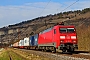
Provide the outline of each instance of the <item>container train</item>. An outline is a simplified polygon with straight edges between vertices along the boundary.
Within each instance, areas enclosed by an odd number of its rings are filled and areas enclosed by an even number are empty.
[[[56,25],[55,26],[45,30],[35,35],[29,37],[25,37],[24,39],[19,41],[19,42],[14,43],[12,46],[16,48],[29,49],[36,49],[45,51],[49,50],[53,52],[56,52],[56,49],[61,50],[63,51],[61,52],[74,52],[74,50],[78,49],[78,43],[77,45],[78,42],[77,37],[76,30],[74,26],[71,26],[59,25],[60,24]]]

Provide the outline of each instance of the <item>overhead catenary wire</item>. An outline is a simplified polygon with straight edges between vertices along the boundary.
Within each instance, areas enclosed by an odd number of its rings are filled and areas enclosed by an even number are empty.
[[[75,2],[71,4],[67,7],[65,9],[61,10],[61,12],[64,11],[70,7],[78,2],[80,0],[76,0]],[[41,11],[39,16],[41,16],[41,15],[48,5],[51,1],[52,0],[49,0],[49,1],[42,11]],[[58,8],[57,11],[59,10]]]
[[[61,12],[62,12],[69,8],[73,5],[77,3],[79,0],[77,0],[71,4],[64,9],[61,10]],[[57,13],[59,9],[58,7],[57,11]]]
[[[52,0],[49,0],[49,1],[43,9],[39,14],[41,15],[46,8],[50,2]],[[21,36],[21,34],[17,34],[19,35],[15,36],[17,38],[18,37],[19,40],[19,36]],[[25,31],[26,33],[27,28]],[[37,6],[37,8],[38,8],[38,7]]]
[[[49,1],[44,8],[40,13],[40,17],[41,15],[48,5],[51,1],[52,0],[49,0]]]
[[[78,2],[80,0],[76,0],[75,2],[69,5],[69,6],[62,10],[60,11],[64,11],[70,7]]]
[[[61,10],[61,12],[64,11],[70,7],[78,2],[80,0],[77,0],[71,4],[65,8],[66,9]],[[42,11],[41,10],[40,17],[41,15],[46,8],[50,2],[52,0],[49,0],[49,1]],[[46,22],[45,20],[45,24],[46,26]],[[58,9],[57,10],[58,12]],[[39,17],[39,19],[40,19],[40,18]],[[41,19],[41,21],[42,21],[42,20]]]
[[[44,7],[42,11],[41,11],[39,16],[41,16],[41,15],[44,11],[48,5],[51,1],[52,0],[49,0],[45,7]],[[75,2],[69,5],[69,6],[62,10],[60,11],[64,11],[73,5],[79,1],[80,0],[76,0]],[[45,22],[46,24],[46,21]],[[35,30],[35,32],[36,32],[36,31]]]
[[[61,12],[64,11],[70,7],[78,2],[80,0],[76,0],[76,1],[65,8],[66,9],[61,10]],[[40,13],[39,17],[40,15],[41,17],[41,15],[44,11],[48,5],[48,4],[52,1],[50,0],[49,1]],[[58,8],[57,11],[59,10]]]
[[[69,8],[73,5],[77,3],[79,0],[77,0],[71,4],[64,9],[61,10],[61,12],[62,12]],[[59,10],[58,8],[57,11]],[[46,21],[45,22],[46,24]]]

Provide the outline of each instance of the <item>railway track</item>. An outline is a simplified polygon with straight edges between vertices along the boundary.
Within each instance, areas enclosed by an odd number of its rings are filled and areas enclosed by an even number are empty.
[[[64,54],[60,52],[55,53],[47,52],[38,51],[32,50],[18,49],[20,50],[28,53],[37,55],[49,58],[55,60],[90,60],[90,53],[82,51],[75,51],[75,52],[71,54],[72,53],[64,53]]]

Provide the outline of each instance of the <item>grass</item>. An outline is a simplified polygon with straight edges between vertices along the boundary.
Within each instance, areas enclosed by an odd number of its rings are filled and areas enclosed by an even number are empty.
[[[17,60],[27,60],[25,59],[19,55],[12,51],[9,51],[11,55],[12,59]]]
[[[78,27],[77,29],[78,41],[79,50],[88,51],[90,51],[90,26],[87,27],[83,26],[82,27]]]
[[[23,57],[29,60],[49,60],[51,59],[47,58],[37,55],[31,53],[27,53],[27,52],[15,49],[15,50],[12,51],[17,52],[17,54],[18,54]]]
[[[3,52],[0,54],[0,60],[9,60],[8,52],[4,50],[5,51],[1,51]]]
[[[26,59],[12,51],[8,49],[8,50],[1,51],[3,52],[0,54],[0,60],[10,60],[10,58],[11,56],[12,60],[26,60]],[[10,57],[9,56],[10,54]]]
[[[12,49],[8,48],[8,49],[5,50],[5,48],[2,52],[2,54],[0,51],[0,60],[10,60],[10,56],[12,60],[49,60],[51,59],[47,58],[37,55],[28,53],[27,52],[16,49]]]

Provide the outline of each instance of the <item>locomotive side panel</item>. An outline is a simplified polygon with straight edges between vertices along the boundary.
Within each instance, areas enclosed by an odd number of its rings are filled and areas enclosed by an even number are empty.
[[[41,33],[39,33],[38,44],[48,44],[52,42],[53,42],[52,39],[52,30],[51,28],[48,32],[48,30]]]

